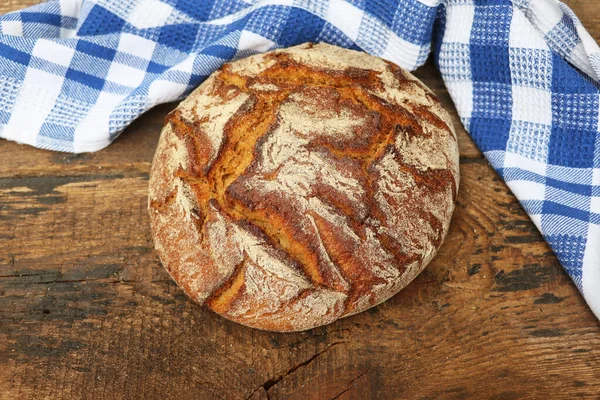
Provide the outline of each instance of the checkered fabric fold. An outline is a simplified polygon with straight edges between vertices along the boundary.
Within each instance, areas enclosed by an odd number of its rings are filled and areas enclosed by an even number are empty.
[[[224,62],[256,53],[309,41],[324,42],[365,51],[413,70],[424,63],[431,50],[466,129],[532,218],[596,315],[600,317],[600,144],[599,125],[600,103],[600,49],[568,7],[555,0],[53,0],[0,18],[0,137],[46,149],[71,152],[97,151],[110,144],[129,123],[154,105],[183,98]]]

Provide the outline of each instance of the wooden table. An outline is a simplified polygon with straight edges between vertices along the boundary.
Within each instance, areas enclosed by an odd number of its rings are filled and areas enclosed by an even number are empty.
[[[461,128],[451,102],[435,69],[429,64],[417,72],[452,111],[460,136],[462,182],[451,230],[437,257],[413,283],[386,303],[361,314],[307,332],[290,334],[262,332],[236,325],[191,302],[169,278],[153,250],[146,207],[149,168],[164,116],[174,105],[159,106],[139,119],[110,148],[94,154],[74,155],[44,151],[0,140],[0,399],[26,398],[187,399],[500,399],[593,397],[600,395],[600,325],[522,208]],[[568,1],[596,39],[600,39],[600,9],[593,1]],[[0,5],[0,11],[20,8],[37,0],[11,0]]]

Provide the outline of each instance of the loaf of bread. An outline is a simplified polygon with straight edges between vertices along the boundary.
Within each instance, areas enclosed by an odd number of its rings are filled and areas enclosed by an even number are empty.
[[[450,118],[431,91],[409,73],[387,61],[362,53],[324,44],[305,44],[237,60],[215,72],[167,117],[152,167],[149,186],[149,208],[156,249],[165,268],[187,295],[230,320],[255,328],[277,331],[307,330],[365,310],[390,298],[409,283],[431,261],[449,228],[459,179],[458,149]]]

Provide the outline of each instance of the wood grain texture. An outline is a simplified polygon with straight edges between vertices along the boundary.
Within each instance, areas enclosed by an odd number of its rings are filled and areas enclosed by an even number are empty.
[[[0,13],[2,14],[13,11],[19,10],[19,9],[34,5],[42,2],[42,0],[3,0],[0,4]]]
[[[434,261],[411,285],[387,302],[371,310],[307,332],[288,334],[262,332],[238,326],[189,301],[168,277],[153,251],[146,208],[148,170],[164,115],[170,109],[168,105],[149,112],[104,151],[90,155],[76,156],[42,151],[0,140],[0,399],[336,399],[548,399],[597,398],[600,388],[600,326],[548,247],[508,189],[485,162],[461,130],[462,178],[457,207],[448,237]],[[598,40],[600,9],[591,2],[570,1],[571,5]],[[443,100],[449,101],[440,79],[429,64],[417,73]],[[27,3],[12,1],[14,8]]]

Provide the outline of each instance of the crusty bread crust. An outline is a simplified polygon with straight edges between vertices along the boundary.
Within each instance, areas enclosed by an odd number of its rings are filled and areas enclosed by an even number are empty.
[[[299,331],[323,325],[381,303],[406,286],[432,259],[448,230],[459,180],[458,149],[450,118],[431,91],[410,74],[391,63],[369,55],[324,44],[307,44],[257,55],[222,66],[168,116],[156,153],[150,177],[149,209],[156,248],[165,268],[190,297],[235,322],[261,329],[280,331]]]

